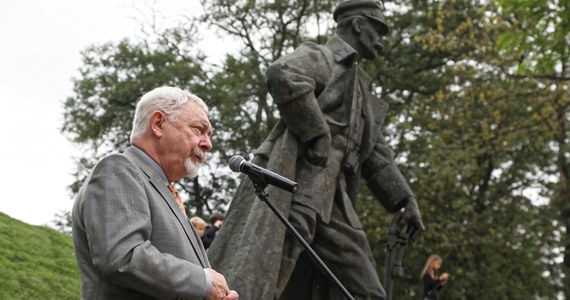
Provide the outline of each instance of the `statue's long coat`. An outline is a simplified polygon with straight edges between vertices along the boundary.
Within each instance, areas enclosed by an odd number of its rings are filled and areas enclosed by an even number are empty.
[[[269,89],[280,111],[282,118],[255,154],[254,163],[299,183],[299,191],[294,194],[269,186],[266,190],[270,199],[287,218],[292,201],[313,209],[321,222],[327,223],[330,219],[334,196],[337,189],[343,189],[347,197],[341,206],[352,206],[357,196],[359,179],[362,175],[375,196],[389,212],[395,212],[404,206],[408,198],[415,197],[395,164],[391,150],[387,146],[381,134],[381,129],[388,104],[370,95],[369,88],[370,77],[356,63],[356,51],[338,37],[334,37],[324,45],[305,43],[290,54],[274,62],[267,71],[267,81]],[[237,290],[241,299],[273,299],[279,271],[286,228],[266,204],[257,198],[250,180],[244,176],[227,213],[224,224],[208,251],[212,267],[224,275],[231,289]],[[331,133],[332,143],[326,167],[316,166],[308,162],[305,150],[317,136]],[[350,166],[354,172],[348,172],[342,165],[349,153],[358,159]],[[354,100],[357,89],[360,94],[359,112],[354,117]],[[356,214],[347,214],[345,209],[346,218],[356,227],[360,224]],[[361,128],[357,139],[350,133],[355,128]]]

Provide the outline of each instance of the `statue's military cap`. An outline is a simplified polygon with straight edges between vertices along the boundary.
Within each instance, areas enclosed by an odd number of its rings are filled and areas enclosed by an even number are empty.
[[[349,0],[339,4],[333,12],[333,19],[338,23],[341,19],[358,15],[364,16],[370,20],[374,21],[381,25],[384,29],[384,34],[387,34],[390,30],[390,28],[386,22],[383,14],[384,6],[380,1],[376,0]]]

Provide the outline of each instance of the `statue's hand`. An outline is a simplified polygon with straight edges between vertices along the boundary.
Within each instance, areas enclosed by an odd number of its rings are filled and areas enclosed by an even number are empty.
[[[416,198],[410,198],[404,209],[403,221],[407,226],[407,230],[406,232],[409,242],[413,242],[421,232],[425,230],[425,228],[421,216],[417,203]]]
[[[307,150],[308,160],[312,163],[316,165],[323,166],[326,164],[331,143],[331,137],[330,133],[326,133],[315,138]]]

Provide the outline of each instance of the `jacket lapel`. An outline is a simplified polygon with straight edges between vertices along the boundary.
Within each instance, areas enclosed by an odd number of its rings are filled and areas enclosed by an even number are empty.
[[[148,177],[150,183],[158,192],[162,197],[164,201],[179,222],[191,244],[195,253],[203,267],[209,267],[207,260],[203,254],[204,252],[203,247],[198,240],[198,236],[195,230],[191,225],[187,218],[183,214],[176,202],[172,194],[164,181],[160,176],[146,160],[147,158],[143,157],[137,150],[130,147],[123,153],[129,158],[135,162]]]

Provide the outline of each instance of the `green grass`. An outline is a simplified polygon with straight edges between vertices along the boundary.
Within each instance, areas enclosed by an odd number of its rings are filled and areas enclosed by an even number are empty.
[[[52,229],[41,226],[33,226],[11,218],[0,212],[0,299],[80,299],[80,281],[75,259],[72,240],[71,236],[60,233]]]

